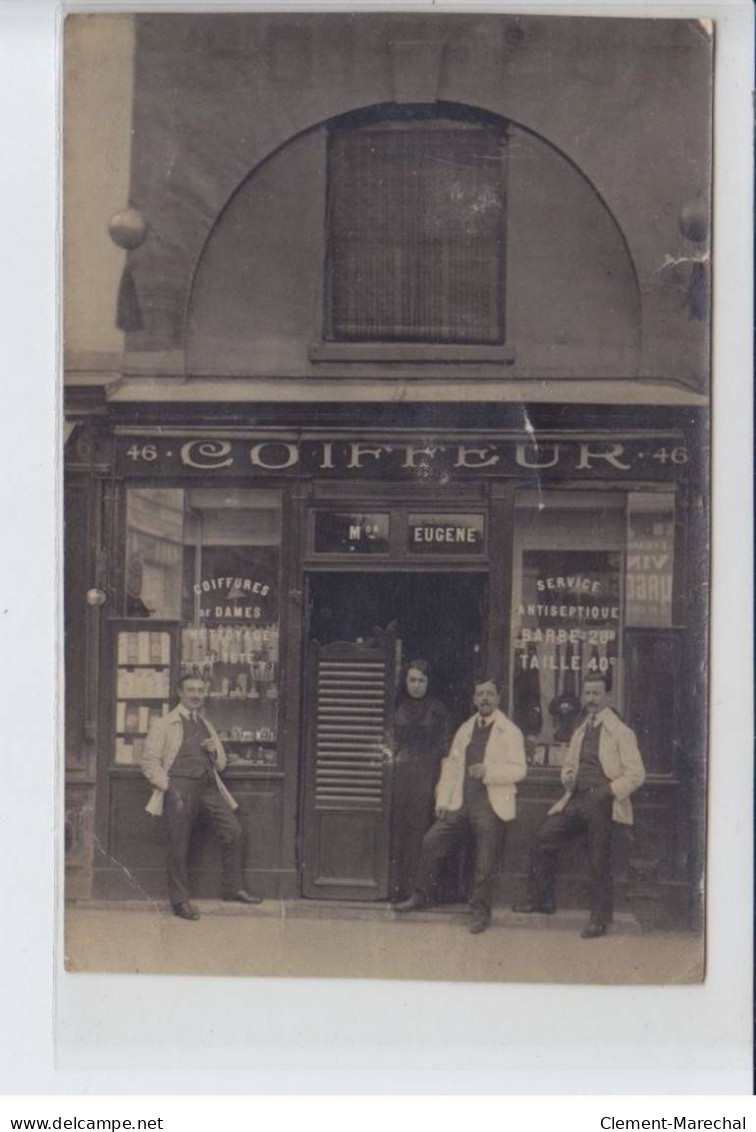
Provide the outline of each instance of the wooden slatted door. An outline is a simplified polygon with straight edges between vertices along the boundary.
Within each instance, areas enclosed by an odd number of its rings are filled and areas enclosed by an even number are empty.
[[[388,892],[394,674],[394,636],[388,633],[377,644],[337,643],[324,646],[312,642],[308,688],[308,727],[304,810],[302,873],[303,895],[312,898],[352,900],[386,900]]]

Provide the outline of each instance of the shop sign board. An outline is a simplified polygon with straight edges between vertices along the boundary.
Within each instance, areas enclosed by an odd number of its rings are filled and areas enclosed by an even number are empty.
[[[314,548],[317,553],[347,553],[373,554],[387,553],[389,549],[389,523],[390,517],[388,513],[375,513],[332,511],[318,511],[314,517]]]
[[[690,460],[689,451],[680,435],[655,435],[644,438],[562,438],[526,439],[521,435],[474,438],[464,437],[384,439],[380,438],[286,439],[268,435],[243,439],[193,436],[119,436],[116,441],[116,474],[131,477],[262,477],[389,478],[430,480],[443,483],[451,479],[497,478],[544,479],[672,481],[684,474]]]
[[[666,494],[637,493],[629,497],[626,570],[627,585],[626,594],[626,618],[628,625],[663,628],[671,626],[674,554],[674,510]]]
[[[409,552],[413,554],[431,555],[436,554],[480,554],[484,548],[484,516],[480,515],[434,513],[436,514],[410,514],[408,518],[407,543]]]

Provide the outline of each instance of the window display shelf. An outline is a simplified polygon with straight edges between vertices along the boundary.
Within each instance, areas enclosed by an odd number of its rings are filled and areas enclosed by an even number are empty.
[[[277,739],[262,740],[254,739],[232,739],[219,736],[220,741],[227,750],[232,750],[239,747],[249,748],[253,746],[261,748],[268,747],[275,750]]]
[[[171,693],[171,687],[170,670],[141,669],[142,674],[152,673],[157,679],[140,680],[128,678],[138,674],[119,667],[116,678],[116,693],[118,701],[132,701],[148,699],[168,701]]]
[[[128,619],[115,619],[111,622],[110,657],[112,719],[110,731],[112,747],[112,763],[117,766],[138,768],[147,734],[154,723],[168,713],[174,693],[177,673],[179,623],[175,622],[153,622],[148,629],[136,630]]]
[[[118,703],[132,702],[169,703],[167,696],[155,696],[133,695],[126,696],[118,696]]]
[[[205,681],[207,692],[206,704],[208,715],[227,751],[230,766],[270,768],[276,765],[278,710],[279,629],[277,623],[270,621],[252,627],[239,621],[218,625],[183,626],[181,635],[181,672],[194,674]]]
[[[266,693],[265,695],[259,694],[255,695],[250,692],[243,694],[239,694],[216,692],[212,691],[208,693],[208,700],[218,700],[234,702],[253,702],[266,699],[271,700],[277,699],[277,695],[274,696]]]
[[[282,781],[286,777],[283,771],[278,766],[257,764],[239,761],[229,762],[223,777],[232,781],[239,782],[250,780],[265,781]]]
[[[233,758],[229,757],[228,767],[233,767],[246,766],[258,768],[258,769],[268,767],[274,768],[277,765],[275,759],[262,759],[255,757],[238,756]]]
[[[241,761],[230,761],[223,775],[224,780],[228,779],[238,783],[250,781],[270,782],[284,780],[286,774],[278,766],[269,766]],[[115,778],[129,780],[143,780],[143,772],[137,764],[115,764],[111,765],[110,775]]]

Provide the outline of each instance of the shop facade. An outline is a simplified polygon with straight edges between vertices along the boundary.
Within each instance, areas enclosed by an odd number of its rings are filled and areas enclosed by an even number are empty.
[[[493,674],[502,684],[502,707],[525,733],[528,767],[508,841],[498,900],[521,893],[532,834],[559,792],[559,769],[580,714],[581,683],[591,672],[605,675],[613,705],[636,732],[649,777],[637,798],[635,826],[617,838],[618,901],[652,922],[686,928],[699,923],[705,838],[708,329],[705,258],[685,259],[708,214],[710,44],[694,21],[639,23],[565,21],[561,37],[530,18],[375,15],[369,18],[257,16],[131,16],[129,209],[115,216],[110,235],[126,253],[115,312],[124,347],[116,362],[71,350],[67,359],[65,468],[67,891],[74,898],[159,899],[165,894],[163,829],[144,809],[150,790],[138,766],[149,724],[173,705],[178,675],[189,670],[207,681],[207,709],[230,754],[228,778],[245,829],[245,883],[269,898],[382,902],[389,898],[394,714],[403,665],[420,656],[430,662],[431,687],[457,725],[470,714],[474,676]],[[650,35],[669,55],[654,119],[628,98],[618,76],[649,63]],[[191,864],[198,896],[216,895],[220,864],[209,838],[197,837]],[[564,903],[584,903],[586,871],[577,851],[567,859],[561,883]],[[623,115],[622,146],[644,155],[632,185],[604,116]],[[464,861],[447,882],[451,904],[464,893]],[[253,66],[254,83],[240,86],[239,69]],[[580,47],[593,62],[574,71]]]
[[[509,900],[524,881],[530,836],[559,791],[559,768],[580,713],[580,688],[588,673],[606,674],[614,704],[638,735],[649,777],[638,799],[636,825],[617,846],[625,899],[642,899],[672,924],[689,923],[696,910],[703,797],[701,641],[704,630],[699,543],[701,469],[689,427],[665,428],[524,433],[510,428],[382,429],[339,424],[336,412],[329,428],[120,425],[101,433],[97,474],[108,610],[90,607],[100,660],[88,676],[93,728],[99,739],[92,890],[97,897],[160,897],[165,889],[161,824],[143,811],[150,791],[138,765],[146,731],[155,715],[169,710],[179,672],[200,674],[208,686],[208,711],[230,754],[228,778],[246,828],[246,880],[267,897],[388,900],[392,787],[393,715],[402,665],[419,656],[429,659],[434,694],[446,704],[456,726],[469,715],[473,676],[491,672],[503,682],[503,707],[526,734],[528,777],[519,789],[519,815],[508,844],[500,896]],[[216,849],[199,838],[193,863],[198,894],[211,896],[218,888]],[[579,902],[586,879],[577,853],[564,876],[564,891]],[[71,601],[86,602],[86,571],[71,578]],[[93,474],[72,456],[68,490]],[[447,415],[456,422],[477,413],[460,405]]]

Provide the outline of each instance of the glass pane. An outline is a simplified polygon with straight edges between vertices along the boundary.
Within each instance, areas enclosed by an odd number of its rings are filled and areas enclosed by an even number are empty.
[[[674,562],[674,495],[670,493],[632,493],[628,498],[627,531],[627,562],[626,625],[636,627],[670,627],[672,623],[673,574]]]
[[[125,616],[150,617],[175,620],[180,617],[184,513],[184,493],[183,489],[134,487],[127,490],[125,585]]]
[[[503,302],[505,207],[504,170],[505,134],[489,128],[437,121],[430,123],[333,131],[329,151],[329,283],[332,337],[343,340],[408,340],[442,342],[494,343],[503,341]]]
[[[118,765],[138,765],[142,756],[146,736],[154,721],[167,713],[174,690],[170,687],[171,641],[169,632],[146,629],[119,631],[117,637],[116,706],[114,758]]]
[[[129,488],[127,495],[126,615],[181,621],[181,671],[200,675],[207,685],[206,711],[224,743],[231,763],[265,766],[276,764],[279,661],[279,583],[281,528],[281,493],[277,490]],[[124,703],[124,733],[147,721]],[[147,689],[119,687],[118,694],[125,701],[146,696]],[[148,642],[155,634],[145,632],[132,635]]]
[[[621,555],[615,552],[572,550],[525,550],[522,556],[521,589],[515,612],[514,664],[513,683],[514,718],[527,737],[532,762],[538,765],[561,765],[571,735],[581,718],[581,688],[587,674],[599,672],[606,675],[610,692],[616,683],[621,622]]]
[[[314,524],[314,550],[318,553],[339,553],[362,554],[387,553],[389,549],[389,513],[339,512],[324,511],[315,513]]]
[[[670,774],[674,769],[675,737],[678,731],[677,704],[681,666],[681,639],[669,630],[643,629],[630,631],[627,651],[628,663],[629,700],[627,721],[636,733],[647,774]]]
[[[581,686],[589,672],[605,673],[609,687],[611,706],[621,713],[624,701],[622,630],[624,621],[623,559],[627,530],[627,494],[570,490],[545,492],[528,490],[518,493],[516,508],[512,629],[512,716],[526,736],[526,755],[531,765],[559,767],[566,755],[571,735],[582,719]]]
[[[203,676],[207,689],[207,711],[225,745],[231,764],[270,766],[276,763],[279,678],[280,669],[279,586],[281,528],[281,496],[277,490],[197,489],[188,491],[185,531],[181,670]]]
[[[634,727],[648,770],[668,772],[673,762],[669,738],[674,710],[678,641],[667,632],[672,624],[675,520],[675,498],[672,492],[599,493],[595,491],[520,492],[516,511],[512,632],[512,715],[525,734],[528,759],[533,766],[560,766],[582,714],[580,698],[584,678],[593,671],[606,673],[612,708]]]

